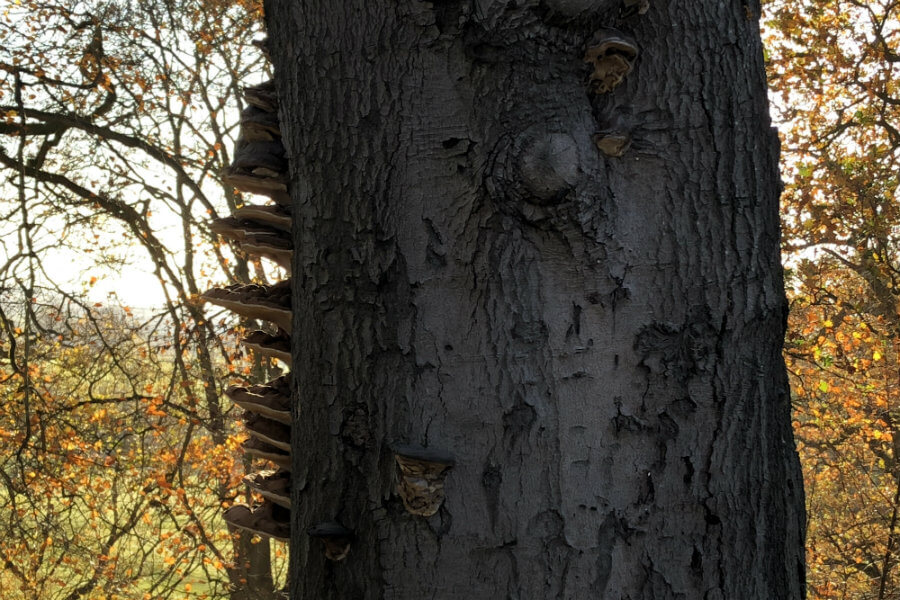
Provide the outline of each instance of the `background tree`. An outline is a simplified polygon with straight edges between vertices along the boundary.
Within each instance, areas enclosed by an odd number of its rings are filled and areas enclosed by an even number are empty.
[[[240,281],[267,276],[267,266],[251,263],[216,239],[206,224],[221,211],[230,211],[243,200],[219,180],[219,172],[228,162],[242,101],[240,86],[265,78],[263,61],[250,42],[259,26],[259,6],[251,2],[144,2],[21,3],[5,9],[0,26],[4,78],[0,86],[0,162],[9,181],[0,235],[4,245],[0,277],[4,303],[6,382],[11,395],[4,411],[4,504],[12,509],[2,545],[10,580],[2,587],[30,597],[76,597],[118,593],[121,597],[229,594],[234,600],[273,593],[269,542],[255,543],[248,536],[232,541],[217,514],[239,494],[235,421],[220,392],[235,378],[263,377],[268,365],[249,365],[238,350],[233,324],[200,306],[196,296],[214,280]],[[162,314],[125,307],[114,284],[107,302],[85,301],[83,293],[120,277],[145,260],[159,281]],[[72,290],[73,271],[83,267],[84,290]],[[83,256],[63,270],[52,268],[61,256]],[[79,496],[62,503],[57,493]]]
[[[809,494],[809,543],[810,587],[813,598],[893,598],[897,593],[898,512],[900,501],[900,469],[896,439],[900,319],[897,302],[898,248],[898,160],[900,153],[900,98],[896,74],[900,48],[899,4],[892,1],[831,0],[823,2],[770,2],[766,3],[770,78],[784,142],[785,204],[783,213],[786,258],[791,273],[792,321],[788,338],[787,355],[795,392],[796,426]]]
[[[800,598],[803,594],[803,493],[790,427],[789,398],[781,351],[785,309],[778,246],[777,140],[768,120],[757,7],[715,3],[532,1],[475,3],[267,2],[266,9],[295,209],[293,289],[296,398],[291,576],[293,598],[469,597]],[[441,508],[431,517],[410,515],[395,492],[398,445],[454,458]],[[354,535],[346,561],[327,568],[318,535],[335,520]],[[614,155],[628,136],[632,146],[621,156]]]

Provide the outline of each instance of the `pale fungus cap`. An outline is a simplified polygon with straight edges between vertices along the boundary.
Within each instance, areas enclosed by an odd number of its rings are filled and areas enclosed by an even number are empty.
[[[635,61],[638,55],[638,48],[634,40],[629,36],[617,30],[610,28],[603,28],[595,33],[592,39],[588,44],[583,61],[592,63],[594,68],[589,79],[592,90],[598,94],[604,94],[610,92],[623,82],[626,75],[631,72]]]
[[[333,521],[318,524],[309,528],[307,532],[310,537],[321,539],[324,545],[326,558],[333,561],[341,561],[348,555],[353,537],[353,533],[338,523]]]
[[[395,460],[399,468],[399,475],[396,489],[402,500],[405,508],[410,514],[429,517],[437,513],[444,499],[444,483],[447,473],[455,463],[454,458],[448,453],[438,450],[408,445],[396,445],[392,447]]]

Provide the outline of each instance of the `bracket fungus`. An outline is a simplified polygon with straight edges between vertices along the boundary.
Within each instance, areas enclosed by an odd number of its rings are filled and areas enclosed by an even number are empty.
[[[288,164],[277,113],[278,101],[274,81],[270,80],[260,85],[244,88],[245,107],[240,116],[240,133],[234,150],[233,161],[223,172],[222,180],[240,191],[267,196],[276,202],[275,206],[247,205],[235,210],[233,216],[215,220],[210,226],[211,230],[238,243],[247,253],[272,259],[283,267],[290,268],[293,247],[290,235],[292,227],[291,202],[287,189]],[[291,394],[289,377],[285,376],[263,385],[244,387],[232,386],[225,392],[233,402],[247,411],[244,415],[245,427],[250,436],[242,445],[246,456],[266,460],[278,465],[281,469],[250,474],[244,478],[244,483],[264,497],[265,501],[260,506],[234,505],[225,512],[224,519],[233,527],[281,540],[288,540],[290,536],[291,444]],[[270,321],[278,327],[275,334],[255,330],[241,341],[261,354],[290,362],[291,284],[289,280],[270,285],[233,285],[209,290],[200,296],[204,300],[230,310],[246,318]],[[254,42],[268,58],[267,39]]]
[[[240,119],[240,138],[245,141],[250,142],[272,142],[281,138],[280,126],[277,115],[254,106],[248,106],[241,112]]]
[[[599,132],[593,136],[593,140],[598,149],[606,155],[612,157],[621,157],[631,145],[631,138],[626,133],[618,131],[611,131],[609,132]]]
[[[243,417],[246,432],[251,436],[278,449],[289,453],[291,449],[291,426],[286,424],[270,419],[259,414],[248,410]]]
[[[623,1],[620,13],[620,18],[627,18],[636,15],[643,15],[650,9],[650,0],[623,0]]]
[[[221,288],[214,288],[200,295],[203,300],[230,310],[241,316],[266,320],[272,322],[287,332],[291,330],[292,319],[290,287],[290,280],[285,280],[270,286],[252,284],[244,285],[235,284]]]
[[[225,521],[235,527],[263,536],[283,541],[290,540],[290,511],[271,502],[266,501],[253,509],[240,503],[231,507],[222,515]]]
[[[589,78],[591,90],[598,94],[608,93],[621,84],[627,74],[631,72],[638,53],[637,45],[631,37],[615,29],[609,28],[603,28],[596,32],[589,43],[584,58],[584,62],[593,64],[593,71]]]
[[[455,463],[454,458],[447,453],[415,446],[393,446],[394,457],[400,473],[397,485],[397,492],[401,496],[404,506],[409,513],[420,516],[432,516],[438,511],[444,499],[444,482],[448,471]]]
[[[244,98],[249,105],[256,107],[267,112],[277,113],[278,109],[278,102],[275,84],[275,80],[269,80],[261,84],[244,87],[243,92]]]
[[[239,219],[233,216],[214,220],[210,224],[210,230],[225,238],[237,241],[245,252],[252,255],[267,258],[286,269],[290,269],[293,247],[289,234],[268,224],[250,220]]]
[[[243,482],[249,487],[266,499],[273,503],[288,509],[291,507],[290,501],[291,489],[291,475],[289,471],[279,469],[258,472],[247,475],[243,477]]]
[[[281,331],[277,334],[272,334],[259,330],[251,332],[241,339],[241,343],[248,348],[261,355],[278,359],[288,364],[291,362],[291,355],[290,338],[285,332]]]
[[[621,116],[609,120],[601,130],[593,135],[592,138],[597,148],[607,156],[614,157],[620,157],[627,151],[631,144],[632,139],[630,129]]]
[[[292,217],[289,208],[281,205],[255,205],[249,204],[236,209],[233,214],[235,218],[253,221],[271,226],[273,228],[291,234]]]
[[[266,258],[274,262],[286,270],[290,270],[293,253],[293,246],[291,240],[280,234],[264,233],[254,233],[245,236],[239,243],[243,251],[251,255]]]
[[[236,146],[231,168],[237,170],[242,170],[261,176],[277,178],[287,171],[287,164],[285,156],[285,150],[280,140],[268,141],[248,141],[242,138]]]
[[[348,555],[353,537],[352,532],[336,522],[324,522],[309,528],[307,532],[310,537],[321,539],[324,545],[326,558],[333,561],[341,561]]]
[[[268,225],[249,220],[239,219],[233,216],[214,219],[208,224],[211,231],[223,237],[240,242],[252,235],[271,233],[277,231]]]
[[[274,464],[286,470],[291,471],[291,456],[290,451],[282,450],[270,445],[255,437],[250,437],[242,443],[242,449],[246,455],[270,461]]]
[[[284,206],[290,206],[291,200],[287,190],[287,180],[282,176],[274,177],[257,173],[251,173],[229,166],[222,175],[222,181],[243,192],[257,194],[269,197],[275,202]]]
[[[287,376],[283,376],[263,385],[254,385],[249,387],[237,386],[231,386],[225,392],[226,396],[237,405],[244,409],[285,425],[291,425],[290,400],[290,384]]]

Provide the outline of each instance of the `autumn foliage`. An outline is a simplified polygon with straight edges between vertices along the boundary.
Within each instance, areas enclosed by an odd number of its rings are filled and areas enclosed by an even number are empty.
[[[808,575],[810,598],[897,598],[900,593],[900,574],[897,570],[900,487],[900,436],[898,428],[900,316],[898,300],[900,201],[897,196],[900,150],[900,89],[896,70],[900,64],[900,4],[891,1],[803,0],[766,3],[764,21],[773,104],[783,141],[783,170],[786,187],[783,199],[784,247],[791,312],[786,343],[786,357],[793,384],[796,432],[805,473],[808,509]]]
[[[227,597],[228,581],[226,568],[233,559],[229,534],[220,521],[221,490],[237,490],[242,469],[237,465],[240,437],[235,430],[221,432],[224,444],[208,431],[209,414],[196,400],[202,393],[197,383],[181,379],[172,367],[171,354],[187,350],[172,348],[164,335],[156,335],[119,310],[57,322],[58,310],[40,306],[38,326],[67,331],[65,336],[34,336],[27,364],[20,357],[18,366],[28,373],[4,368],[0,415],[0,452],[4,482],[0,499],[0,557],[3,598],[140,598],[147,592],[152,598]],[[4,341],[22,345],[30,332],[14,331]]]
[[[235,410],[222,392],[229,384],[265,380],[277,366],[251,357],[237,344],[243,327],[222,311],[206,309],[197,298],[213,282],[264,281],[275,268],[252,260],[208,231],[209,219],[238,207],[242,198],[218,174],[229,163],[242,104],[241,87],[265,79],[265,62],[251,42],[260,27],[260,3],[235,1],[33,2],[25,0],[0,7],[0,306],[0,593],[4,600],[208,598],[243,600],[271,595],[284,575],[278,571],[286,548],[232,533],[221,518],[222,509],[250,495],[239,479],[245,473]],[[136,284],[156,305],[128,306],[124,299]],[[134,273],[142,269],[152,274],[139,280]]]

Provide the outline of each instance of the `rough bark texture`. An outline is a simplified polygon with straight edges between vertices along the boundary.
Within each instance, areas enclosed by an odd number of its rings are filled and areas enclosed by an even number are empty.
[[[788,388],[780,352],[786,311],[779,260],[777,138],[770,126],[755,2],[653,2],[646,14],[622,15],[618,1],[303,1],[269,0],[266,11],[291,172],[290,189],[294,204],[293,331],[295,395],[292,599],[324,599],[797,599],[803,596],[803,493],[790,425]],[[391,446],[416,445],[454,455],[441,509],[430,518],[408,514],[396,492],[398,473]],[[585,50],[597,30],[612,25],[634,38],[641,53],[623,84],[603,96],[590,93]],[[347,559],[330,563],[308,527],[336,520],[356,534]],[[591,136],[611,125],[629,130],[633,144],[620,158],[599,153]]]

